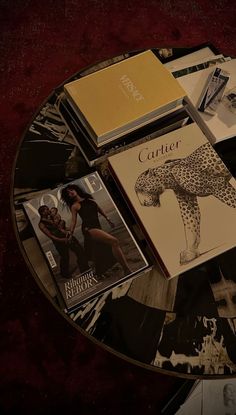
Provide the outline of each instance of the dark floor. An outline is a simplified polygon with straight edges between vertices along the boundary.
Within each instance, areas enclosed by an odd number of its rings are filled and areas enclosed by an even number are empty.
[[[0,0],[0,26],[1,108],[0,112],[1,128],[1,213],[0,217],[1,235],[1,254],[0,297],[2,309],[0,319],[0,413],[49,414],[59,413],[74,414],[158,414],[163,402],[180,381],[133,365],[109,353],[82,336],[59,315],[42,293],[32,277],[20,253],[12,227],[9,196],[14,159],[24,130],[38,107],[56,86],[82,67],[126,51],[144,48],[166,46],[193,46],[210,40],[221,52],[232,56],[236,54],[236,28],[235,23],[236,11],[234,2],[229,0],[216,0],[212,3],[201,0],[184,1],[156,0],[113,0],[46,0],[37,1],[29,0]]]

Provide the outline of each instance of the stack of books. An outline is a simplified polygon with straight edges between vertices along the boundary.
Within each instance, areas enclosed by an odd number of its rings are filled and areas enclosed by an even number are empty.
[[[236,182],[214,148],[215,143],[236,135],[234,72],[236,61],[218,53],[208,45],[173,60],[167,50],[146,51],[124,56],[93,72],[86,71],[56,90],[55,106],[87,163],[90,173],[68,184],[59,186],[24,203],[24,208],[44,254],[67,312],[71,312],[86,302],[131,278],[135,277],[155,266],[160,267],[166,278],[172,278],[236,246]],[[113,197],[124,207],[121,212],[127,212],[127,218],[121,213]],[[97,247],[97,240],[104,246]],[[162,58],[168,52],[168,59]]]
[[[151,50],[149,50],[127,59],[114,65],[67,84],[63,87],[68,100],[81,122],[96,146],[98,147],[120,138],[126,134],[135,130],[154,121],[162,115],[172,110],[182,103],[185,93],[184,91],[165,67],[160,62]]]
[[[119,150],[130,144],[132,145],[143,138],[147,139],[164,133],[166,128],[170,129],[180,123],[186,115],[183,105],[183,100],[185,96],[185,92],[169,71],[163,65],[152,51],[149,50],[123,60],[110,66],[65,84],[64,91],[58,96],[57,107],[65,121],[77,139],[78,145],[90,166],[101,162],[101,158]]]

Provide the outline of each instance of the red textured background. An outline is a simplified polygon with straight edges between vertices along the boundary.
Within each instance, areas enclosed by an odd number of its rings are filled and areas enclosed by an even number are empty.
[[[55,86],[83,67],[126,51],[147,47],[174,46],[193,46],[203,42],[210,41],[225,54],[236,55],[236,13],[235,2],[230,0],[217,0],[210,2],[203,0],[184,1],[180,0],[53,0],[0,0],[0,83],[1,89],[0,118],[1,146],[0,159],[1,207],[0,222],[1,230],[0,263],[1,267],[0,284],[0,414],[22,413],[27,414],[113,414],[159,414],[162,403],[178,384],[178,379],[166,376],[132,365],[105,351],[81,335],[60,316],[40,291],[22,258],[12,228],[10,210],[10,185],[14,158],[24,130],[37,108]]]

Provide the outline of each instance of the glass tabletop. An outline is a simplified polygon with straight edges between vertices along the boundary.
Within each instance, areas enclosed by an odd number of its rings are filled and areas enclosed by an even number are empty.
[[[63,85],[60,85],[46,100],[39,109],[30,123],[21,141],[17,154],[13,173],[12,198],[12,206],[16,235],[23,255],[34,277],[47,297],[61,314],[82,333],[112,352],[139,365],[165,373],[187,377],[202,377],[206,378],[232,376],[236,374],[236,291],[235,248],[169,281],[161,274],[156,266],[135,278],[129,280],[91,300],[72,312],[65,312],[59,300],[52,276],[33,231],[23,209],[23,202],[39,196],[46,190],[54,188],[90,173],[94,168],[89,167],[67,126],[58,112],[55,105]],[[236,159],[236,146],[235,137],[214,145],[216,149],[233,175],[235,175]],[[82,70],[69,79],[73,80],[131,56],[139,51],[121,55]],[[153,49],[162,62],[170,62],[173,57],[180,57],[192,50],[180,49]],[[97,167],[105,182],[109,182],[110,178],[105,160]]]

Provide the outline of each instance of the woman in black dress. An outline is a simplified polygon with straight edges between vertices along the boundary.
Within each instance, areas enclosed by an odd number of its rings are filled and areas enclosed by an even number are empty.
[[[70,227],[71,234],[73,234],[77,220],[77,214],[82,218],[82,230],[85,240],[85,248],[91,258],[95,263],[96,270],[101,273],[102,268],[104,272],[104,259],[108,259],[107,254],[103,257],[101,250],[101,246],[103,246],[107,249],[111,250],[114,258],[113,263],[118,262],[122,267],[125,274],[129,274],[130,270],[117,238],[105,231],[101,229],[101,226],[98,215],[101,214],[113,228],[115,226],[110,220],[102,209],[98,205],[91,195],[83,191],[78,185],[71,184],[63,188],[61,193],[61,197],[63,201],[70,209],[72,216]]]

